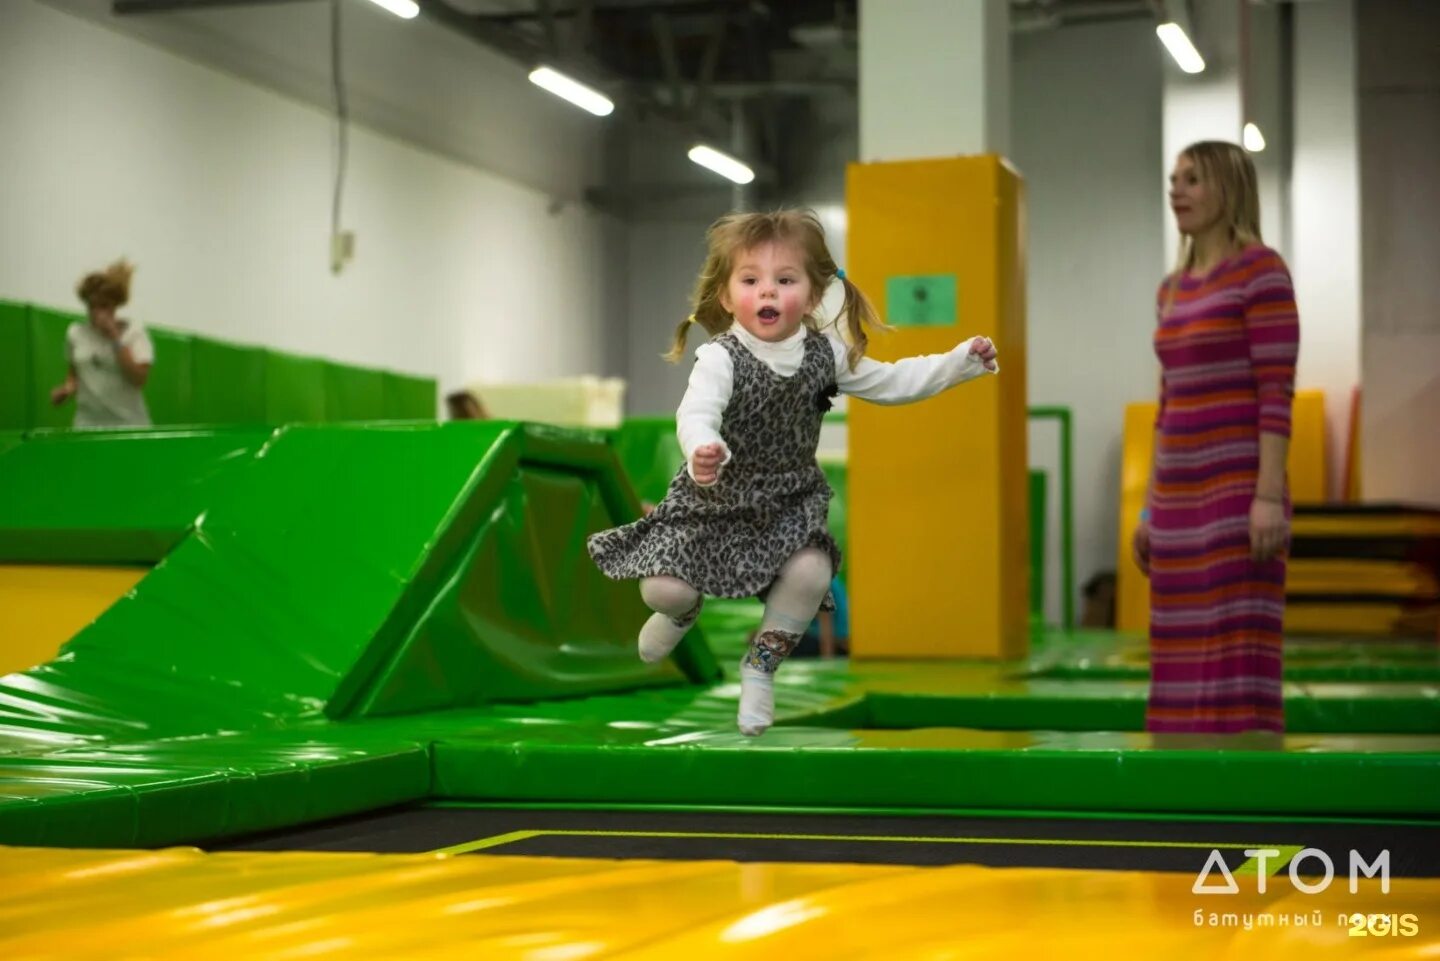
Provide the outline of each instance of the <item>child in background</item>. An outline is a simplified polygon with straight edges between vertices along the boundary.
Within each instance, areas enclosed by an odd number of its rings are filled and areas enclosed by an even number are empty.
[[[128,303],[134,267],[122,259],[104,270],[88,273],[77,286],[76,294],[87,307],[87,323],[72,322],[66,330],[67,378],[51,391],[51,401],[59,407],[74,397],[77,402],[73,426],[78,429],[108,427],[147,427],[152,424],[143,393],[154,359],[154,348],[147,331],[137,322],[119,318],[116,311]]]
[[[766,603],[762,622],[741,663],[740,732],[757,736],[773,723],[773,676],[821,609],[834,610],[829,588],[841,559],[826,524],[831,491],[816,458],[822,420],[837,392],[891,406],[921,400],[997,369],[995,347],[984,337],[969,338],[947,353],[883,363],[864,357],[870,329],[880,327],[874,307],[833,261],[818,219],[808,210],[724,216],[708,230],[708,253],[693,295],[694,314],[679,326],[668,359],[681,359],[690,326],[701,325],[713,338],[699,349],[686,392],[677,411],[677,435],[686,459],[659,505],[639,521],[590,536],[587,546],[599,569],[612,579],[639,579],[642,599],[655,612],[641,629],[638,642],[640,658],[650,663],[668,656],[698,617],[705,596],[759,597]],[[827,330],[815,315],[828,283],[841,282],[845,295],[839,319]],[[833,329],[843,323],[846,337]]]

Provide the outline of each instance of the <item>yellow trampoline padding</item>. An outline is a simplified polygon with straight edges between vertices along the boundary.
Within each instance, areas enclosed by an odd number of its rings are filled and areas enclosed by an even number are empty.
[[[1377,594],[1425,599],[1435,598],[1440,588],[1434,573],[1422,565],[1398,561],[1332,560],[1303,558],[1290,560],[1287,571],[1286,590],[1291,595],[1329,594],[1334,595]]]
[[[1347,514],[1295,515],[1291,535],[1299,537],[1325,537],[1367,539],[1384,538],[1440,538],[1440,516],[1415,512],[1390,514]]]
[[[187,848],[143,852],[0,848],[0,956],[8,960],[137,957],[156,959],[496,959],[652,961],[876,959],[906,961],[970,958],[1173,959],[1352,957],[1382,949],[1387,959],[1420,959],[1440,951],[1440,880],[1391,877],[1388,895],[1378,881],[1360,877],[1358,893],[1349,893],[1347,855],[1336,854],[1336,877],[1320,894],[1301,893],[1283,869],[1267,877],[1263,895],[1255,871],[1236,870],[1234,895],[1196,895],[1197,872],[1154,873],[1020,868],[758,863],[322,853],[205,853]],[[1355,916],[1415,917],[1414,934],[1357,939]],[[1225,884],[1219,873],[1206,878],[1209,885]]]
[[[1404,605],[1388,603],[1340,604],[1310,604],[1293,600],[1287,603],[1284,618],[1284,631],[1296,634],[1377,635],[1434,635],[1440,608],[1434,605],[1410,608]]]
[[[132,588],[150,569],[145,567],[111,567],[24,565],[0,565],[0,675],[28,669],[51,660],[65,643]]]

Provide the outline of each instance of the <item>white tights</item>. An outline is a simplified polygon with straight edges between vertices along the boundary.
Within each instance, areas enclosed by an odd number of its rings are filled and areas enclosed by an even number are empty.
[[[763,620],[741,663],[741,696],[737,720],[742,733],[753,736],[761,733],[773,723],[773,674],[794,649],[815,616],[829,588],[833,573],[828,553],[809,546],[798,551],[787,560],[767,594]],[[643,601],[655,612],[641,629],[638,646],[641,659],[652,663],[669,655],[698,616],[702,603],[701,594],[685,581],[667,575],[642,579],[640,586]]]

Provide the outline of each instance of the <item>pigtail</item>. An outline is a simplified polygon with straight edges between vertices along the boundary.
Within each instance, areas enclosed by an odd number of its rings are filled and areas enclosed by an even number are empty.
[[[678,363],[684,356],[690,327],[697,322],[695,315],[691,314],[684,319],[676,328],[670,349],[663,355],[665,360],[671,363]]]
[[[843,286],[844,298],[838,320],[843,320],[850,344],[847,354],[848,367],[853,371],[861,358],[865,355],[869,340],[869,330],[891,330],[888,326],[882,323],[875,307],[863,291],[840,271],[839,278]]]
[[[690,327],[699,325],[712,337],[720,335],[728,329],[733,320],[721,304],[721,294],[729,277],[736,227],[734,217],[723,219],[709,230],[709,252],[691,295],[692,313],[677,326],[670,348],[663,356],[668,362],[677,363],[684,358]]]

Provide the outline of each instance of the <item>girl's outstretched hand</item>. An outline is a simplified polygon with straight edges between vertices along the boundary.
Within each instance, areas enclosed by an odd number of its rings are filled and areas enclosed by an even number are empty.
[[[979,357],[987,370],[993,371],[997,369],[996,357],[997,352],[991,340],[985,337],[976,337],[971,340],[969,353]]]
[[[716,482],[719,470],[726,453],[724,446],[718,443],[710,443],[696,448],[692,457],[692,476],[698,485],[707,486]]]

